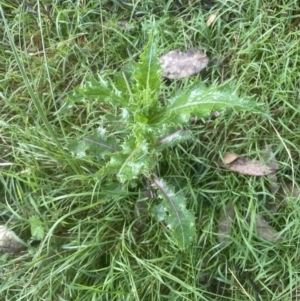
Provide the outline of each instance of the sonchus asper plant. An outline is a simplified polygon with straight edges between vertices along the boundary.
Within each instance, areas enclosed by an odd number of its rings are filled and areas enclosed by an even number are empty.
[[[110,183],[115,181],[122,184],[125,192],[129,185],[135,185],[138,178],[145,178],[156,190],[162,202],[151,212],[156,212],[158,220],[163,221],[171,232],[176,244],[183,249],[189,245],[195,234],[195,213],[187,209],[187,199],[181,190],[176,189],[155,174],[156,168],[159,163],[163,149],[174,143],[174,140],[186,139],[183,128],[188,125],[191,115],[202,118],[208,117],[213,110],[220,111],[230,107],[236,110],[249,110],[255,107],[252,102],[242,99],[228,91],[223,91],[214,87],[206,87],[202,85],[195,85],[188,89],[178,90],[168,99],[162,98],[161,89],[164,84],[161,77],[162,70],[157,56],[157,45],[152,35],[140,56],[140,61],[129,63],[121,73],[112,72],[110,76],[100,76],[76,91],[76,98],[82,101],[97,101],[103,109],[103,114],[99,117],[101,126],[90,136],[69,146],[70,151],[78,155],[93,154],[99,161],[97,177],[109,179]]]

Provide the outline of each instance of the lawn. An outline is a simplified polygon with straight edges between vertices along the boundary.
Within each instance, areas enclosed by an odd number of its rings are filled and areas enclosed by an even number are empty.
[[[0,300],[127,300],[182,300],[287,301],[300,299],[300,251],[299,247],[300,219],[300,125],[299,71],[300,67],[300,7],[297,0],[269,1],[265,0],[167,1],[160,0],[22,1],[0,1],[0,149],[0,231],[12,231],[8,242],[17,245],[17,249],[0,247]],[[209,64],[198,74],[181,79],[162,78],[158,58],[172,50],[186,51],[195,48],[209,57]],[[246,166],[248,171],[235,169],[234,164]],[[226,161],[234,155],[232,163]]]

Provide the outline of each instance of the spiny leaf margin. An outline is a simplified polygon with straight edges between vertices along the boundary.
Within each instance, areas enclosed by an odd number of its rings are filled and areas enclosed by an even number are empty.
[[[160,204],[167,213],[165,216],[165,221],[168,227],[171,231],[172,235],[176,242],[178,246],[182,249],[186,249],[190,244],[195,235],[195,214],[186,208],[186,199],[181,191],[175,193],[175,189],[171,185],[167,184],[164,180],[153,177],[152,179],[156,186],[158,191],[159,196],[164,200]],[[157,215],[158,220],[162,219],[161,213],[158,217]],[[161,212],[163,208],[161,208],[155,212]]]
[[[207,88],[203,85],[193,85],[188,91],[184,90],[179,91],[172,97],[168,101],[161,113],[153,116],[149,122],[151,124],[159,124],[167,122],[173,122],[180,126],[187,124],[191,115],[193,115],[202,118],[209,117],[212,111],[222,111],[226,109],[231,108],[237,111],[246,110],[258,113],[262,111],[258,104],[248,99],[241,98],[235,93],[227,89],[221,90],[217,87],[212,86]]]

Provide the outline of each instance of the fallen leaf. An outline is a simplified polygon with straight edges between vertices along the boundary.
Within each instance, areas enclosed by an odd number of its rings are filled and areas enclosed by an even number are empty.
[[[257,215],[259,216],[256,216],[255,223],[256,234],[264,239],[268,241],[274,242],[278,242],[282,241],[282,237],[280,237],[280,235],[277,230],[276,230],[266,222],[264,218],[260,215]]]
[[[276,193],[279,187],[275,173],[279,167],[274,155],[271,149],[267,146],[263,154],[264,160],[260,161],[251,159],[246,157],[240,157],[233,153],[225,153],[223,157],[223,164],[220,162],[220,166],[230,169],[232,171],[238,172],[242,174],[248,175],[261,176],[270,175],[271,189],[272,193]]]
[[[12,231],[8,230],[5,226],[1,225],[0,228],[0,251],[6,252],[9,253],[14,253],[20,251],[24,248],[24,246],[16,240],[16,234]]]
[[[159,58],[160,63],[163,70],[162,76],[171,79],[179,79],[193,75],[198,73],[205,68],[208,63],[209,59],[205,54],[197,50],[193,49],[189,49],[185,53],[178,50],[171,51],[164,55]]]
[[[214,22],[217,16],[217,13],[213,13],[215,14],[209,15],[211,16],[207,19],[206,24],[208,27]]]
[[[218,232],[218,241],[221,243],[226,242],[228,239],[231,233],[232,227],[232,221],[233,221],[235,217],[235,213],[232,202],[229,202],[227,205],[226,210],[221,216],[219,221]]]
[[[236,158],[231,164],[227,164],[227,168],[228,168],[232,171],[247,175],[260,176],[264,176],[275,172],[275,170],[271,167],[267,165],[260,161],[254,160],[250,160],[252,159],[241,157]]]
[[[233,153],[225,153],[223,157],[223,161],[225,164],[229,164],[236,160],[238,157],[239,156]]]

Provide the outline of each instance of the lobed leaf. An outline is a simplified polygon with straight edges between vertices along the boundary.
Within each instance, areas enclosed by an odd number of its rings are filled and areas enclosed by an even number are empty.
[[[103,173],[115,174],[121,183],[132,180],[137,179],[139,175],[143,174],[148,175],[152,169],[156,161],[149,153],[148,145],[146,141],[141,141],[143,142],[137,144],[134,138],[130,137],[121,145],[122,149],[120,152],[116,153],[112,156],[105,169],[102,170],[102,174]]]
[[[258,111],[258,107],[256,103],[239,97],[236,94],[226,90],[221,91],[213,87],[209,88],[202,86],[193,86],[189,91],[181,91],[167,101],[168,103],[163,111],[159,114],[157,114],[151,118],[150,122],[153,124],[158,124],[171,121],[179,125],[183,125],[187,123],[191,114],[198,117],[208,117],[213,110],[220,111],[230,108],[234,108],[236,110],[247,110]]]
[[[151,210],[151,212],[152,216],[156,218],[157,221],[164,221],[166,216],[166,214],[165,207],[161,204],[157,204],[159,205],[154,205]]]
[[[73,155],[80,157],[84,157],[88,155],[92,155],[98,159],[105,159],[106,155],[110,155],[112,153],[119,151],[119,142],[114,136],[107,137],[105,133],[105,129],[101,128],[98,128],[91,137],[85,137],[80,141],[75,141],[68,144],[68,148]]]
[[[44,228],[41,220],[36,216],[31,216],[29,219],[31,230],[31,236],[36,240],[40,240],[44,238]]]
[[[157,213],[159,219],[162,219],[163,215],[163,211],[167,212],[164,218],[166,223],[172,234],[178,246],[182,249],[184,249],[190,244],[191,240],[195,235],[195,216],[193,212],[187,210],[186,205],[186,200],[182,192],[175,192],[174,188],[167,184],[162,180],[160,180],[154,177],[153,180],[157,187],[160,195],[163,200],[161,206],[157,207],[153,213]]]
[[[161,69],[160,64],[157,57],[157,49],[156,51],[157,46],[152,34],[150,37],[148,42],[144,48],[143,52],[140,57],[140,62],[135,64],[135,68],[133,73],[133,77],[136,82],[135,90],[140,92],[142,91],[146,91],[146,94],[144,98],[144,105],[147,107],[152,104],[156,105],[157,99],[157,95],[159,91],[161,84]]]
[[[113,85],[111,84],[106,80],[102,77],[101,78],[100,76],[99,81],[95,79],[87,84],[82,88],[76,89],[77,94],[76,98],[78,98],[81,94],[81,97],[95,99],[112,104],[126,107],[128,103],[128,96],[123,93]]]
[[[181,128],[159,139],[156,143],[157,148],[158,150],[162,150],[168,147],[174,146],[185,141],[192,139],[193,137],[191,132],[186,130],[182,128]]]

